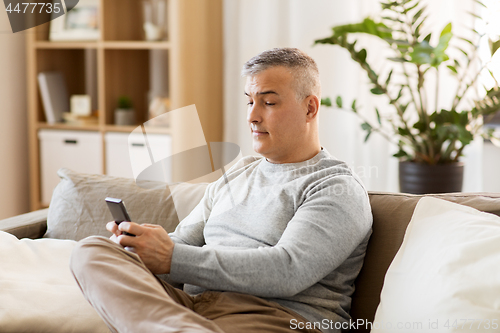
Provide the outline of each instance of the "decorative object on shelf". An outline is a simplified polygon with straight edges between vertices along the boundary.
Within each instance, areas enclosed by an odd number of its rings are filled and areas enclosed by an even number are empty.
[[[149,108],[149,120],[144,124],[149,126],[166,127],[170,125],[169,117],[166,113],[170,110],[170,99],[159,97],[155,97],[151,102]]]
[[[63,120],[62,116],[63,112],[68,112],[70,108],[66,82],[62,73],[57,71],[52,72],[42,72],[38,74],[38,83],[47,124],[54,124],[62,121]]]
[[[86,115],[78,115],[71,112],[64,112],[62,116],[63,116],[64,123],[67,125],[80,126],[93,125],[97,125],[98,123],[98,118],[97,113]]]
[[[71,110],[69,111],[73,114],[77,116],[87,116],[91,115],[92,111],[92,107],[91,99],[90,95],[72,95],[70,99]]]
[[[145,36],[146,41],[157,41],[162,40],[166,38],[166,17],[167,15],[166,10],[167,8],[165,0],[143,0],[143,11],[144,21],[143,25]]]
[[[49,39],[52,41],[97,41],[100,37],[100,33],[98,24],[99,8],[99,0],[80,0],[75,7],[64,15],[51,20],[50,25],[50,32]]]
[[[393,156],[399,158],[400,163],[413,163],[412,168],[421,168],[417,182],[421,182],[430,177],[425,171],[435,166],[442,169],[443,165],[457,164],[465,147],[471,143],[475,137],[481,136],[495,140],[493,130],[483,127],[483,116],[487,118],[492,117],[500,108],[500,90],[496,81],[493,88],[487,89],[475,99],[470,97],[471,87],[482,90],[477,83],[480,73],[487,74],[487,64],[477,65],[477,44],[482,35],[475,30],[470,29],[476,40],[473,41],[453,34],[451,22],[441,32],[436,45],[431,45],[431,33],[422,34],[430,30],[425,26],[427,17],[426,6],[415,0],[399,0],[381,3],[382,15],[377,21],[367,17],[360,23],[336,26],[332,28],[333,34],[327,38],[316,40],[314,44],[326,44],[337,45],[347,50],[352,58],[365,70],[372,85],[371,93],[375,95],[386,95],[389,99],[389,103],[396,112],[384,114],[375,108],[376,121],[372,121],[358,112],[359,108],[354,99],[350,107],[345,108],[341,96],[336,97],[336,106],[340,109],[347,109],[357,114],[363,121],[361,128],[367,132],[365,142],[373,132],[379,133],[390,142],[398,146],[399,151]],[[373,35],[385,41],[393,55],[387,59],[394,65],[388,74],[382,78],[367,62],[367,50],[354,47],[358,41],[353,37],[357,33]],[[438,109],[439,101],[439,77],[442,70],[446,70],[456,78],[457,89],[447,109]],[[460,41],[473,50],[454,45],[459,50],[462,57],[451,59],[447,52],[450,40]],[[440,188],[420,188],[417,193],[446,192],[450,189],[444,186]],[[435,98],[433,106],[427,99],[427,91],[435,90]],[[332,102],[328,97],[322,100],[323,105],[332,106]],[[404,183],[400,183],[401,190],[413,193]],[[492,56],[498,48],[498,45],[490,49]],[[435,83],[426,79],[431,75],[435,78]],[[456,176],[452,175],[449,182],[456,182]],[[471,0],[483,7],[482,3],[476,0]],[[407,177],[400,177],[400,181],[404,182]],[[475,18],[480,19],[478,15],[471,13]],[[453,173],[444,173],[442,178]]]
[[[135,116],[135,112],[132,107],[132,103],[131,99],[127,96],[121,96],[118,100],[118,106],[114,113],[115,121],[115,125],[125,126],[132,125],[136,124]]]

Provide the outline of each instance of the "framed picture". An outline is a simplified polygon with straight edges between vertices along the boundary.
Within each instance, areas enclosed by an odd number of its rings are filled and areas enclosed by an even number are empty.
[[[99,39],[100,33],[98,24],[99,8],[99,0],[80,0],[76,6],[64,15],[56,18],[51,21],[50,28],[50,33],[49,37],[50,41],[94,41]]]

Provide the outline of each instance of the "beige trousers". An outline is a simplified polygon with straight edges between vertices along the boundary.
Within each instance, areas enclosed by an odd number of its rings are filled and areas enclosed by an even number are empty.
[[[191,296],[159,279],[149,271],[137,254],[125,250],[119,245],[104,237],[89,237],[79,242],[72,254],[70,266],[74,276],[85,297],[103,319],[112,332],[154,333],[159,332],[255,333],[270,332],[282,333],[289,332],[308,332],[321,333],[317,330],[307,330],[291,329],[291,322],[307,322],[304,318],[292,311],[275,303],[250,295],[231,292],[222,292],[208,291],[196,296]]]

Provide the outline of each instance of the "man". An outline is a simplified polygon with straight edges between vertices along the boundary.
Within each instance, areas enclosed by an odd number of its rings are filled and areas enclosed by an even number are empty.
[[[371,228],[372,218],[367,194],[359,180],[346,165],[330,156],[320,145],[318,131],[318,113],[320,105],[320,86],[318,69],[313,59],[297,49],[284,48],[266,51],[246,62],[243,72],[247,79],[245,89],[248,102],[247,118],[253,141],[253,149],[264,158],[245,157],[229,170],[223,178],[209,185],[202,200],[170,235],[160,226],[122,222],[118,228],[113,221],[106,226],[113,234],[111,240],[101,237],[90,237],[80,242],[72,255],[71,268],[85,296],[114,332],[321,332],[338,332],[341,323],[347,322],[354,279],[361,268]],[[169,280],[184,284],[184,292],[157,278],[152,274],[169,274]],[[241,183],[243,178],[248,186],[230,186]],[[137,237],[125,236],[122,232],[132,233]],[[133,253],[122,247],[133,248]],[[239,198],[235,205],[233,198]]]

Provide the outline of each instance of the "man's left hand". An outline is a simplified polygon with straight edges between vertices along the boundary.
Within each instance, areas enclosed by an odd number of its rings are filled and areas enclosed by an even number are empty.
[[[165,274],[170,273],[171,260],[174,246],[173,242],[164,228],[158,225],[148,224],[139,224],[132,222],[122,222],[118,227],[119,230],[127,232],[137,236],[134,236],[119,235],[116,239],[117,243],[125,247],[132,247],[139,256],[149,270],[154,274]]]

